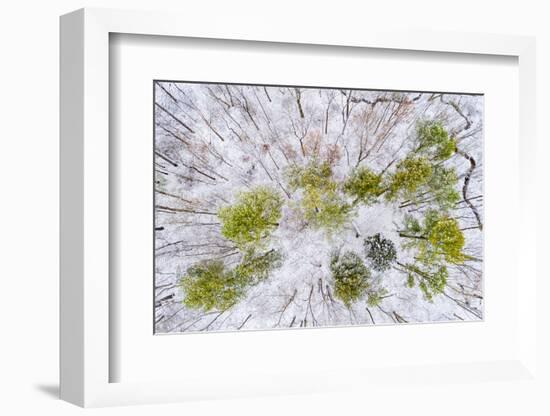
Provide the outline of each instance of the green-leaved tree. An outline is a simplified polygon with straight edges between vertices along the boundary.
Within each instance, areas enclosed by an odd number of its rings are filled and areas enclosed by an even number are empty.
[[[443,212],[431,211],[427,212],[421,222],[411,216],[406,218],[404,228],[399,235],[409,241],[403,247],[416,250],[415,257],[416,263],[402,264],[398,262],[399,266],[403,267],[408,274],[406,283],[408,287],[414,287],[417,279],[418,286],[428,300],[432,300],[434,295],[442,293],[447,281],[448,275],[447,264],[461,264],[468,257],[464,255],[463,250],[465,240],[457,221]]]
[[[369,286],[368,281],[370,276],[370,272],[364,264],[359,255],[352,251],[348,251],[340,255],[335,253],[331,256],[330,268],[334,282],[334,294],[339,299],[348,307],[353,303],[362,298],[366,293]]]
[[[223,262],[216,260],[201,262],[188,268],[186,273],[180,280],[180,286],[184,292],[183,304],[192,309],[200,309],[204,311],[218,310],[222,311],[228,309],[242,299],[245,292],[245,282],[231,270],[227,270]]]
[[[243,256],[240,263],[233,269],[227,269],[223,262],[219,260],[211,260],[198,263],[188,268],[186,274],[180,278],[180,286],[184,292],[183,304],[192,309],[200,309],[205,311],[216,310],[226,310],[244,298],[248,288],[266,279],[271,271],[281,265],[281,254],[277,251],[272,249],[264,253],[259,254],[252,250],[247,251]]]
[[[289,169],[286,174],[289,187],[292,191],[301,190],[302,192],[301,199],[299,205],[301,211],[306,222],[317,228],[322,228],[329,231],[334,231],[340,228],[346,221],[350,212],[351,208],[344,200],[338,191],[338,184],[332,179],[332,171],[329,164],[325,162],[319,164],[314,161],[303,167],[296,166]]]
[[[400,199],[405,200],[417,200],[417,193],[421,187],[429,183],[432,176],[433,170],[432,165],[428,159],[424,157],[408,157],[399,162],[394,173],[390,175],[387,187],[387,191],[385,195],[388,200],[393,201]]]
[[[235,272],[238,278],[250,284],[255,284],[267,278],[270,272],[281,265],[282,256],[279,251],[272,249],[264,253],[259,254],[252,250],[247,251],[244,255],[239,265],[235,267]]]
[[[433,169],[432,175],[427,185],[430,193],[428,199],[439,207],[440,209],[445,210],[451,209],[460,199],[460,195],[456,189],[455,190],[458,181],[458,177],[454,168],[446,168],[440,165],[435,165]]]
[[[413,288],[418,280],[418,286],[426,299],[432,301],[434,296],[443,293],[448,277],[448,271],[446,266],[439,264],[425,265],[421,267],[419,264],[399,264],[408,271],[406,284],[409,288]]]
[[[249,191],[243,192],[239,195],[235,204],[223,207],[218,212],[218,216],[222,224],[221,231],[222,235],[233,242],[238,246],[242,248],[249,244],[256,244],[278,226],[278,222],[281,215],[282,199],[279,193],[272,189],[267,187],[257,187]]]
[[[376,201],[383,191],[381,184],[382,182],[382,177],[366,167],[359,167],[353,171],[351,175],[345,180],[343,189],[346,194],[354,198],[354,205],[360,202],[364,204],[368,205]]]
[[[446,214],[431,210],[426,213],[422,223],[412,217],[407,217],[405,221],[405,229],[400,232],[400,236],[409,239],[405,247],[417,247],[417,252],[416,257],[418,261],[428,265],[444,262],[459,264],[464,263],[465,257],[462,251],[465,242],[463,233],[460,228],[456,219],[450,217]]]

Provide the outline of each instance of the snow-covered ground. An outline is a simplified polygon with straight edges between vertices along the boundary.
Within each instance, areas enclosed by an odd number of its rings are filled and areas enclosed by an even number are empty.
[[[155,205],[155,316],[157,333],[228,330],[242,330],[323,326],[478,320],[483,318],[483,287],[482,276],[483,236],[479,224],[483,222],[483,96],[430,93],[402,93],[375,91],[158,82],[155,86]],[[449,211],[463,230],[465,239],[464,252],[476,260],[448,266],[449,275],[444,292],[428,300],[418,287],[406,287],[407,274],[395,266],[384,272],[371,272],[370,287],[384,288],[386,294],[378,305],[368,306],[364,297],[348,307],[334,296],[334,283],[329,266],[331,254],[336,250],[363,253],[363,238],[379,233],[395,244],[399,263],[414,261],[414,251],[402,247],[403,240],[398,233],[407,214],[421,217],[429,205],[399,206],[404,201],[388,202],[382,198],[370,206],[358,205],[342,228],[332,233],[303,224],[293,207],[300,202],[301,191],[290,191],[285,173],[289,166],[304,166],[313,161],[330,161],[334,180],[340,184],[357,166],[366,166],[378,173],[391,171],[412,151],[417,123],[423,120],[438,120],[455,139],[459,150],[443,164],[455,169],[459,178],[456,188],[462,199]],[[220,259],[230,268],[240,263],[243,254],[222,235],[218,210],[235,202],[239,193],[265,184],[278,191],[284,199],[280,222],[265,243],[267,249],[275,249],[282,254],[282,265],[270,273],[268,278],[249,288],[243,300],[225,311],[189,309],[182,302],[185,295],[178,283],[189,267],[202,261]]]

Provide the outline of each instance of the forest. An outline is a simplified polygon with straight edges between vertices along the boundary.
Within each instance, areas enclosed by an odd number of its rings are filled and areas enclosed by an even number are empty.
[[[155,235],[154,306],[155,334],[174,333],[393,324],[477,321],[483,319],[483,95],[304,87],[154,81],[154,163]]]

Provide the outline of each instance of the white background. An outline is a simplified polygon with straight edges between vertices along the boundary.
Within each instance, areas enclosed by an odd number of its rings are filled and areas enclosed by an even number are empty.
[[[83,411],[53,398],[57,393],[58,339],[58,15],[80,7],[91,6],[178,10],[188,13],[190,20],[195,13],[232,15],[269,16],[285,25],[298,25],[307,30],[308,20],[325,21],[332,26],[386,24],[447,30],[538,35],[538,95],[539,165],[540,215],[548,208],[548,164],[543,156],[550,154],[546,124],[550,109],[550,76],[550,31],[545,3],[526,0],[519,2],[466,0],[444,4],[440,1],[317,1],[313,2],[281,1],[273,2],[201,1],[90,0],[86,2],[54,0],[46,1],[4,2],[0,13],[1,53],[0,73],[2,84],[0,105],[2,147],[1,152],[2,203],[0,207],[2,299],[1,303],[2,341],[0,345],[0,412],[7,415],[30,414],[77,414]],[[397,396],[392,385],[374,397],[367,392],[351,395],[344,392],[324,395],[168,405],[161,406],[94,410],[97,414],[147,414],[164,412],[196,415],[203,414],[364,414],[368,413],[389,414],[548,414],[549,405],[541,390],[535,392],[529,385],[500,383],[480,389],[466,384],[451,386],[434,386],[431,392],[420,392],[413,387]],[[542,262],[549,246],[542,237],[548,234],[548,220],[540,218],[539,227],[539,248]],[[539,334],[545,348],[539,355],[540,366],[548,373],[549,329]],[[548,303],[539,302],[538,318],[549,326],[550,318]],[[547,281],[538,290],[540,300],[550,291]]]

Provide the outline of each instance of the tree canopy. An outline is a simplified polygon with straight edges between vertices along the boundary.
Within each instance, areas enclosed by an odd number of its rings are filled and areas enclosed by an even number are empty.
[[[259,254],[252,250],[250,250],[244,254],[241,263],[235,268],[235,272],[238,277],[243,280],[248,281],[253,284],[261,281],[267,278],[270,271],[280,266],[282,257],[280,253],[276,250],[272,249],[265,253]]]
[[[456,219],[450,217],[443,213],[438,212],[434,210],[430,210],[425,215],[422,223],[412,217],[407,218],[405,224],[405,230],[400,232],[400,236],[410,239],[405,246],[416,247],[418,250],[416,257],[419,261],[425,264],[430,264],[439,263],[445,261],[450,263],[459,264],[463,262],[465,257],[462,251],[465,242],[463,234]]]
[[[374,270],[382,272],[388,270],[396,259],[396,249],[394,243],[390,240],[382,237],[380,233],[367,237],[364,241],[365,255],[371,266]]]
[[[259,254],[252,250],[247,251],[243,256],[240,263],[233,269],[227,269],[224,263],[219,260],[213,260],[201,262],[188,268],[186,274],[180,278],[180,285],[184,293],[183,304],[192,309],[201,309],[205,311],[215,310],[226,310],[242,299],[248,288],[266,279],[271,271],[280,266],[281,256],[279,252],[272,249],[265,253]]]
[[[348,251],[340,255],[334,253],[331,258],[330,267],[334,281],[334,290],[335,296],[341,300],[346,306],[350,306],[354,302],[358,300],[364,296],[369,286],[368,281],[370,276],[370,272],[364,264],[359,255],[352,251]]]
[[[419,154],[425,154],[431,159],[438,161],[445,160],[449,158],[455,152],[456,146],[455,140],[449,136],[440,120],[428,120],[417,123],[417,147],[415,152]]]
[[[423,268],[416,264],[408,264],[404,266],[408,270],[407,285],[410,289],[415,286],[415,279],[419,280],[418,286],[426,299],[432,301],[435,295],[443,293],[445,287],[447,283],[448,273],[447,267],[443,265],[433,265]]]
[[[439,165],[433,166],[433,171],[427,185],[434,203],[441,209],[446,211],[454,207],[456,203],[460,200],[460,196],[458,192],[455,188],[458,181],[458,177],[454,168],[446,168]]]
[[[245,292],[245,282],[241,279],[232,271],[226,270],[224,262],[216,260],[212,260],[199,263],[191,266],[180,280],[180,285],[184,293],[183,304],[192,309],[201,309],[205,311],[216,310],[225,310],[231,307],[241,299]]]
[[[374,202],[379,195],[383,192],[381,185],[382,181],[382,177],[366,167],[359,167],[353,171],[351,175],[345,180],[343,188],[344,192],[354,198],[354,203],[360,202],[368,205]]]
[[[397,164],[395,172],[390,176],[386,196],[388,200],[393,201],[399,199],[408,199],[415,200],[417,192],[421,186],[425,185],[429,182],[433,172],[433,167],[429,160],[424,157],[415,157],[411,156],[401,161]]]
[[[278,226],[278,221],[281,215],[282,199],[279,193],[268,187],[257,187],[249,191],[240,193],[234,205],[222,207],[218,212],[218,216],[222,223],[221,232],[223,236],[241,246],[251,243],[258,243],[260,239],[266,236],[274,229]]]
[[[331,167],[326,161],[319,164],[312,162],[303,167],[296,166],[289,169],[287,173],[287,179],[289,186],[293,191],[298,190],[302,190],[302,195],[299,205],[305,219],[308,223],[317,228],[321,228],[331,231],[337,230],[345,223],[351,208],[344,200],[338,191],[338,186],[337,182],[333,180]]]

